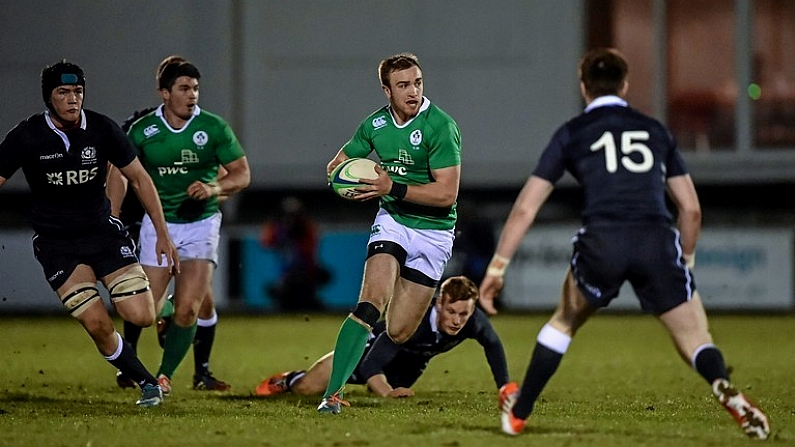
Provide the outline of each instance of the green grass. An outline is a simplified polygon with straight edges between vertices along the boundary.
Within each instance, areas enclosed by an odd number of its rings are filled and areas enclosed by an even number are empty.
[[[266,400],[252,395],[253,388],[264,378],[278,371],[305,367],[332,348],[342,316],[247,317],[222,315],[213,356],[213,372],[234,385],[231,393],[222,394],[191,391],[192,358],[190,353],[174,378],[175,390],[162,407],[147,409],[136,408],[137,391],[116,389],[113,368],[99,356],[82,328],[71,318],[41,317],[7,317],[0,320],[0,446],[329,446],[428,446],[451,447],[480,446],[719,446],[752,444],[713,399],[705,382],[680,361],[659,322],[648,316],[598,315],[581,331],[540,400],[524,434],[513,439],[500,433],[495,387],[480,348],[473,340],[434,360],[415,387],[416,397],[398,400],[384,400],[368,394],[362,387],[350,386],[345,394],[352,406],[338,415],[319,415],[315,409],[319,399],[294,396]],[[734,371],[733,379],[769,413],[773,432],[768,444],[795,445],[795,328],[795,316],[719,316],[712,316],[713,335]],[[521,381],[536,335],[547,316],[499,315],[492,320],[504,340],[512,378]],[[160,356],[152,330],[146,330],[141,344],[142,360],[155,370]]]

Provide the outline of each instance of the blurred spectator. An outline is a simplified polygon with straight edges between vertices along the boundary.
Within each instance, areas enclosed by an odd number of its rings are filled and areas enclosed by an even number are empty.
[[[321,311],[325,309],[322,301],[317,294],[317,289],[330,281],[330,272],[317,262],[318,226],[314,219],[307,214],[302,203],[296,197],[288,197],[281,202],[281,214],[276,220],[266,221],[263,227],[260,239],[261,246],[276,250],[282,259],[282,269],[279,279],[274,283],[267,286],[267,291],[282,311]]]

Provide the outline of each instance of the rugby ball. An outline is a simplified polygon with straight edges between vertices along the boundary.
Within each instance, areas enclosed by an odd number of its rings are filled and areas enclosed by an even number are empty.
[[[337,165],[330,175],[328,180],[331,187],[336,194],[345,199],[352,200],[361,193],[355,190],[363,184],[358,181],[363,178],[368,179],[376,179],[378,175],[375,170],[377,163],[372,160],[365,158],[350,158]]]

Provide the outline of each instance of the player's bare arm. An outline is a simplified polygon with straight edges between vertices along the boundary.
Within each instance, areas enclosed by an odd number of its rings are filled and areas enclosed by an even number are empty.
[[[683,175],[670,177],[667,182],[667,186],[669,194],[678,212],[678,225],[681,235],[681,239],[684,256],[689,265],[694,260],[693,257],[695,253],[696,243],[701,227],[701,220],[702,216],[700,204],[696,191],[690,175]]]
[[[441,207],[450,207],[456,202],[460,180],[460,166],[457,165],[431,171],[435,181],[427,184],[417,185],[409,185],[402,200],[423,205]],[[378,178],[373,180],[361,179],[360,182],[369,185],[356,190],[364,192],[355,199],[363,201],[390,194],[394,183],[386,171],[377,165]]]
[[[414,396],[414,392],[412,389],[404,387],[397,387],[391,391],[384,397],[399,398],[403,398],[410,397]]]
[[[116,167],[111,164],[109,164],[108,174],[106,182],[106,193],[111,203],[111,214],[116,217],[120,217],[122,204],[127,190],[127,180]]]
[[[533,223],[539,210],[554,189],[554,185],[548,181],[536,176],[530,176],[516,200],[509,215],[499,240],[495,254],[488,268],[480,287],[480,305],[488,314],[493,315],[497,313],[496,309],[493,304],[494,300],[499,294],[503,286],[503,276],[509,262],[530,227]]]
[[[414,392],[409,388],[402,387],[394,388],[389,384],[384,374],[377,374],[367,379],[367,387],[373,392],[383,397],[390,397],[397,398],[414,396]]]
[[[217,179],[219,181],[223,178],[228,174],[228,171],[222,166],[224,165],[220,165],[218,169]],[[218,197],[219,202],[222,202],[226,200],[230,197],[230,194],[222,191],[220,195]]]
[[[7,179],[1,176],[0,177],[0,186],[4,185],[7,180]]]
[[[326,175],[328,179],[334,169],[337,165],[350,158],[342,151],[344,150],[340,149],[333,159],[327,164],[326,169]]]
[[[137,158],[125,167],[119,169],[132,187],[145,210],[150,217],[157,234],[156,250],[157,250],[159,264],[165,258],[166,264],[173,272],[178,273],[180,269],[179,258],[177,254],[176,248],[169,235],[161,203],[155,187],[151,179]]]
[[[227,174],[223,176],[219,175],[217,181],[210,184],[197,181],[190,184],[187,189],[187,194],[191,197],[198,200],[205,200],[214,196],[227,197],[244,189],[250,184],[250,167],[245,156],[222,166]]]

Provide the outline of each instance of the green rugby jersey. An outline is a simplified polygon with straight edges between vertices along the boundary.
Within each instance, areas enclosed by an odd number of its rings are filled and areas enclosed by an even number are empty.
[[[219,209],[219,202],[217,196],[201,202],[189,197],[187,193],[188,186],[195,181],[206,183],[216,183],[219,165],[227,164],[244,156],[244,151],[231,128],[221,117],[196,107],[192,118],[180,129],[174,129],[166,123],[161,106],[142,117],[132,125],[128,133],[138,151],[139,158],[151,177],[158,192],[167,222],[178,223],[194,222],[209,217]]]
[[[427,184],[434,181],[431,170],[461,165],[461,153],[460,132],[456,123],[451,117],[424,97],[423,103],[417,116],[401,127],[396,124],[387,105],[372,114],[361,123],[353,137],[342,148],[347,157],[365,157],[373,151],[377,154],[382,168],[388,171],[391,179],[396,182],[411,185]],[[408,227],[418,229],[453,229],[457,217],[455,204],[451,207],[437,207],[416,204],[388,196],[381,196],[380,206],[390,213],[397,222]]]

